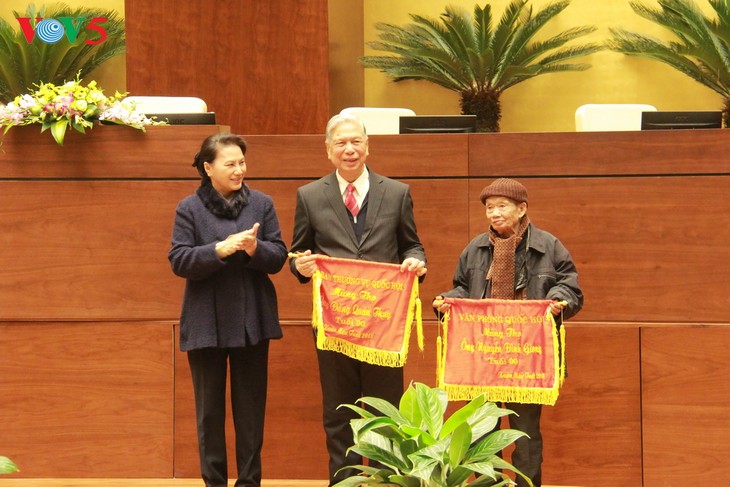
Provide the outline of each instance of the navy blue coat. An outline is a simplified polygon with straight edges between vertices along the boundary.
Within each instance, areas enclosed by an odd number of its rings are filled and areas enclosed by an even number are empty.
[[[180,349],[186,351],[209,347],[229,348],[255,345],[263,340],[281,338],[282,332],[279,321],[276,292],[269,276],[281,270],[287,258],[287,249],[282,239],[277,215],[271,197],[258,191],[250,190],[247,203],[235,220],[218,217],[208,210],[196,193],[187,197],[178,204],[172,237],[172,245],[168,257],[175,274],[186,279],[185,291],[180,322]],[[215,250],[216,243],[225,240],[228,235],[250,229],[257,221],[259,225],[257,250],[252,257],[241,250],[224,259],[220,259]]]

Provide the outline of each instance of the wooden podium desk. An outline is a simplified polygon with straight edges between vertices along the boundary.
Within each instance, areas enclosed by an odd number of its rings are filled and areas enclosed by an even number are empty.
[[[528,187],[530,220],[558,237],[573,254],[586,300],[584,309],[568,326],[568,376],[557,405],[544,411],[545,483],[601,486],[633,486],[712,482],[730,449],[721,433],[730,430],[722,372],[730,367],[730,321],[727,278],[730,273],[730,226],[724,223],[730,213],[730,130],[685,131],[396,135],[370,136],[369,168],[410,184],[418,229],[427,252],[429,273],[421,288],[426,332],[426,351],[411,350],[406,379],[434,384],[437,326],[429,307],[432,297],[450,288],[457,257],[469,240],[486,229],[484,209],[477,196],[495,177],[515,177]],[[0,404],[3,417],[0,451],[22,467],[18,478],[163,478],[198,477],[192,394],[185,356],[177,351],[176,330],[184,282],[171,273],[167,257],[176,203],[199,185],[192,159],[204,137],[228,127],[212,126],[149,127],[146,134],[127,127],[101,126],[84,135],[69,131],[63,148],[36,127],[14,127],[4,138],[0,160]],[[310,330],[311,290],[284,270],[274,277],[286,337],[272,344],[264,462],[265,478],[320,479],[327,475],[315,354]],[[291,243],[296,188],[331,171],[322,135],[247,135],[248,184],[273,196],[285,241]]]

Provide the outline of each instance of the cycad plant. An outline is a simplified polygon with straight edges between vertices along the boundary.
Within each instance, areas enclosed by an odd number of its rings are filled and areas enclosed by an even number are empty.
[[[30,44],[19,24],[13,25],[0,17],[0,103],[8,103],[17,96],[32,91],[34,84],[49,83],[58,85],[79,75],[83,77],[107,60],[125,52],[126,42],[125,38],[124,21],[116,11],[87,7],[71,8],[59,2],[48,7],[42,6],[38,11],[32,3],[27,8],[24,14],[13,12],[15,18],[21,17],[30,18],[30,26],[34,32],[39,19],[69,19],[79,31],[72,43],[66,35],[53,44],[44,42],[36,36]],[[102,43],[90,44],[86,40],[94,42],[99,41],[100,31],[87,28],[88,23],[95,18],[107,18],[100,26],[106,33],[106,38]]]
[[[438,20],[411,14],[412,23],[402,27],[386,23],[375,23],[380,41],[366,43],[374,49],[391,53],[387,56],[363,56],[360,62],[367,68],[378,68],[397,81],[408,80],[425,80],[459,93],[462,114],[476,114],[478,131],[498,131],[501,116],[500,97],[505,90],[521,82],[543,74],[565,71],[578,71],[588,69],[591,65],[568,62],[574,58],[590,54],[602,49],[601,45],[593,43],[565,46],[571,41],[595,31],[595,26],[574,27],[545,39],[536,39],[538,32],[552,19],[570,5],[570,0],[555,1],[535,13],[528,0],[511,0],[498,22],[494,22],[491,5],[487,3],[482,7],[475,5],[473,18],[464,9],[448,5]]]
[[[634,32],[616,28],[609,29],[614,37],[607,44],[612,50],[629,55],[657,60],[668,65],[718,93],[723,97],[725,120],[730,112],[730,0],[707,0],[717,15],[716,19],[707,17],[692,0],[658,0],[659,8],[654,8],[638,2],[630,2],[631,8],[639,15],[665,28],[677,38],[673,41],[664,41]]]
[[[382,399],[371,397],[362,398],[361,402],[383,415],[377,415],[356,405],[342,405],[355,411],[360,417],[351,421],[354,437],[354,445],[351,450],[371,460],[378,462],[380,466],[354,466],[362,473],[337,483],[335,487],[353,487],[376,485],[411,487],[464,487],[489,486],[496,487],[514,484],[503,471],[510,470],[523,477],[531,486],[531,481],[498,455],[501,451],[526,433],[509,429],[495,430],[502,416],[514,413],[485,400],[484,395],[479,396],[446,418],[444,417],[448,406],[447,393],[441,389],[429,387],[421,383],[413,383],[403,395],[398,407]]]

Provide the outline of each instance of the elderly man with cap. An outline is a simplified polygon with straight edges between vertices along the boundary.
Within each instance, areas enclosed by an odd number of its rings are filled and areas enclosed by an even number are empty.
[[[550,309],[560,327],[563,320],[575,315],[583,306],[583,295],[578,283],[576,268],[569,252],[555,236],[534,226],[527,216],[528,197],[526,188],[520,182],[501,177],[482,189],[480,199],[485,206],[489,230],[472,240],[461,254],[453,280],[453,289],[436,297],[432,303],[437,312],[444,313],[450,306],[444,302],[444,297],[480,299],[487,298],[515,300],[519,299],[552,300]],[[541,486],[542,440],[540,428],[541,405],[508,403],[504,405],[518,414],[509,416],[510,427],[525,432],[530,437],[517,440],[511,463],[533,481],[535,487]],[[517,477],[517,486],[527,486],[526,480]]]

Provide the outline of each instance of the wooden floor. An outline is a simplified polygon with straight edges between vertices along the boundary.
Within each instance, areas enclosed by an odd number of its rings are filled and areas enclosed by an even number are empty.
[[[37,479],[14,479],[6,477],[0,477],[0,487],[126,487],[204,487],[201,479]],[[263,480],[262,487],[326,487],[328,483],[326,480]],[[234,481],[229,481],[229,487],[233,487]],[[551,486],[555,487],[572,487],[570,486]]]
[[[199,479],[36,479],[13,479],[5,477],[0,477],[0,487],[126,487],[203,487],[203,481]],[[264,480],[261,487],[326,487],[329,483],[325,480]],[[233,487],[234,481],[229,481],[229,487]]]

